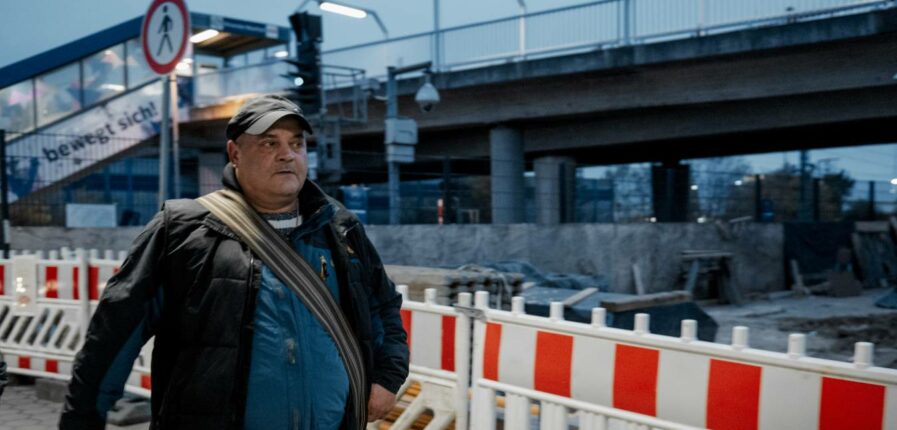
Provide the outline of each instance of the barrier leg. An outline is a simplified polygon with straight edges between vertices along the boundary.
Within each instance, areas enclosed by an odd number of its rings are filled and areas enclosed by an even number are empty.
[[[549,430],[559,430],[567,428],[567,412],[566,407],[548,402],[542,402],[540,410],[540,429]]]
[[[411,426],[426,409],[424,404],[425,400],[423,395],[418,395],[410,404],[406,410],[401,414],[391,427],[391,429],[400,430],[405,430],[411,427]]]
[[[434,413],[434,417],[428,425],[423,430],[443,430],[447,428],[451,423],[455,415],[450,411],[438,411]]]
[[[508,393],[505,397],[505,412],[504,416],[506,428],[510,429],[529,430],[530,426],[530,400],[522,396]]]
[[[496,425],[495,403],[496,399],[495,391],[487,388],[477,387],[474,390],[472,409],[472,424],[471,428],[478,430],[494,430]]]
[[[605,416],[604,416],[582,411],[578,413],[580,422],[579,428],[582,430],[607,430],[607,420]]]

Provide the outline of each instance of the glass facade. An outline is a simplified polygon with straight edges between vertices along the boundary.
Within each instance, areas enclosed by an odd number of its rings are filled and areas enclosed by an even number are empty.
[[[84,103],[88,106],[124,92],[126,90],[125,75],[124,45],[118,45],[99,52],[83,60],[84,98]]]
[[[40,76],[35,79],[38,115],[38,126],[48,124],[58,119],[81,109],[81,88],[80,63],[73,63]]]
[[[0,118],[6,118],[8,121],[8,129],[12,131],[21,132],[29,131],[34,128],[34,102],[33,81],[29,80],[12,85],[6,88],[0,89]]]
[[[127,85],[130,88],[134,88],[143,84],[149,81],[157,78],[157,76],[149,67],[145,61],[141,44],[139,38],[126,41],[127,61],[127,76],[128,80]]]

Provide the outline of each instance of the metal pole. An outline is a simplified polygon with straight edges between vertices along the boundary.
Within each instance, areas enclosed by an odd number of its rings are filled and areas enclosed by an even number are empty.
[[[6,146],[6,131],[0,128],[0,195],[0,216],[2,216],[2,227],[0,227],[0,250],[2,250],[2,257],[9,258],[9,232],[10,224],[9,220],[8,183],[7,167]]]
[[[521,59],[524,59],[526,55],[526,20],[525,16],[527,12],[526,4],[522,0],[518,0],[520,8],[520,15],[518,24],[519,40],[519,44],[518,49]]]
[[[875,201],[875,181],[869,181],[868,196],[869,203],[868,208],[868,220],[875,220],[876,216]]]
[[[171,93],[169,82],[169,77],[167,75],[161,78],[163,88],[162,101],[162,119],[160,133],[159,164],[159,185],[158,198],[159,208],[161,208],[167,198],[168,180],[168,163],[170,140],[170,105]]]
[[[761,221],[763,216],[762,199],[762,182],[761,175],[757,174],[754,177],[754,194],[755,216],[755,221]]]
[[[173,163],[172,168],[173,174],[174,198],[181,198],[181,192],[180,158],[179,153],[179,121],[178,100],[177,77],[174,71],[170,74],[171,100],[172,153]]]
[[[812,220],[811,184],[809,158],[809,150],[800,150],[800,172],[799,195],[799,207],[798,220],[802,222],[808,222]]]
[[[623,0],[623,39],[624,45],[629,45],[631,42],[631,26],[632,22],[631,18],[632,14],[632,0]]]
[[[388,180],[389,202],[389,224],[396,225],[400,223],[400,171],[399,164],[394,161],[388,161]],[[386,120],[393,119],[398,117],[397,95],[396,68],[392,67],[388,67],[387,91],[387,111]],[[386,150],[389,154],[388,144]]]
[[[433,52],[433,62],[436,71],[441,70],[442,61],[441,60],[442,53],[441,52],[441,38],[440,15],[440,0],[433,0],[434,34],[433,41],[434,45]]]

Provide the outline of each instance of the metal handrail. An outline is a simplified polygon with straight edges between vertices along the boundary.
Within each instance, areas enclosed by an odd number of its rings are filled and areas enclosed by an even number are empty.
[[[640,34],[637,30],[630,34],[624,34],[621,29],[634,19],[635,15],[618,17],[616,35],[601,41],[591,40],[533,49],[524,48],[510,55],[506,52],[494,55],[481,55],[457,61],[437,64],[437,69],[447,70],[454,67],[526,57],[532,55],[544,56],[578,49],[599,48],[611,46],[623,46],[647,43],[652,40],[667,39],[692,35],[698,36],[783,23],[798,22],[821,17],[839,15],[855,11],[860,11],[891,8],[897,6],[897,0],[872,0],[859,3],[775,15],[759,18],[733,21],[706,27],[702,22],[695,22],[693,26],[679,30]],[[436,43],[444,44],[445,36],[476,28],[480,29],[519,21],[602,5],[619,4],[621,8],[633,0],[599,0],[586,3],[542,11],[528,13],[447,28],[436,31],[422,32],[409,35],[327,50],[321,53],[325,56],[389,45],[416,39],[436,39]],[[634,7],[628,7],[629,12],[635,14]],[[446,57],[443,46],[441,57]],[[518,33],[516,37],[524,37]],[[432,58],[433,52],[428,54]]]

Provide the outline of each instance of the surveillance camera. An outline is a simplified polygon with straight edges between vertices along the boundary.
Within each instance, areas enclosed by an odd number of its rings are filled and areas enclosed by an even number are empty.
[[[440,103],[440,96],[436,88],[430,83],[429,80],[420,88],[415,97],[415,100],[419,106],[422,112],[428,112],[432,111],[436,104]]]

